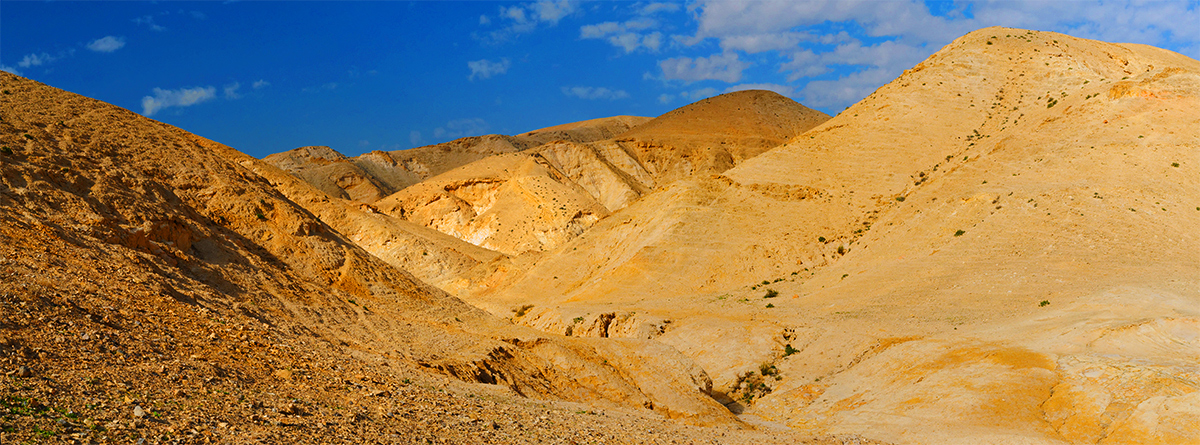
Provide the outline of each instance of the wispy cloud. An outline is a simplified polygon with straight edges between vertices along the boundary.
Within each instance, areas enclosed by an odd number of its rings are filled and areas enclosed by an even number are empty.
[[[271,85],[268,81],[260,79],[260,80],[253,82],[252,87],[252,88],[256,90],[264,88]]]
[[[59,58],[43,52],[43,53],[26,54],[23,59],[16,64],[22,68],[28,68],[45,64],[47,64],[59,59]]]
[[[564,94],[568,96],[577,97],[583,99],[595,100],[599,99],[608,100],[614,100],[628,98],[629,94],[623,90],[614,90],[604,87],[597,87],[575,86],[573,87],[562,87],[561,89]]]
[[[424,139],[421,132],[416,130],[410,131],[409,139],[412,146],[419,146],[424,143]]]
[[[470,71],[468,78],[471,81],[486,79],[502,74],[506,73],[510,66],[510,61],[506,58],[502,58],[495,62],[484,59],[473,61],[469,61],[467,64]]]
[[[237,92],[241,85],[240,82],[234,82],[234,83],[223,86],[223,97],[226,99],[238,99],[242,96]]]
[[[115,51],[125,46],[126,42],[124,37],[106,36],[95,40],[86,45],[87,49],[97,52],[110,53]]]
[[[154,17],[150,15],[138,17],[131,20],[135,23],[139,25],[143,25],[154,31],[164,31],[168,28],[161,26],[156,23]]]
[[[541,25],[555,26],[562,19],[580,11],[578,1],[568,0],[543,0],[535,2],[513,6],[500,6],[496,20],[501,24],[501,28],[487,33],[480,38],[485,41],[492,43],[498,43],[508,40],[517,35],[532,32]],[[479,22],[483,26],[491,25],[494,21],[489,16],[481,16]]]
[[[434,137],[438,139],[455,139],[470,136],[478,136],[486,133],[490,126],[482,118],[469,118],[450,121],[444,126],[436,128],[433,132]]]
[[[339,83],[335,82],[329,82],[322,85],[302,88],[301,91],[307,93],[325,91],[331,91],[336,89],[339,87]]]
[[[649,51],[656,52],[661,48],[663,41],[663,34],[657,31],[647,32],[643,31],[658,27],[658,23],[654,20],[649,18],[639,18],[639,19],[622,22],[606,22],[590,25],[586,25],[580,28],[580,39],[605,39],[611,44],[623,49],[628,54],[640,48],[645,48]]]
[[[159,88],[153,88],[153,96],[146,96],[142,98],[143,115],[150,116],[165,108],[180,107],[187,107],[211,100],[216,97],[216,89],[211,86],[204,87],[184,88],[173,90],[167,90]]]
[[[4,71],[18,76],[22,75],[20,71],[13,67],[5,65],[0,65],[0,71]]]
[[[741,61],[736,53],[721,53],[706,57],[691,58],[687,57],[670,58],[658,62],[664,80],[680,80],[686,82],[692,82],[704,80],[717,80],[729,83],[735,83],[741,79],[743,70],[750,66],[749,63]]]

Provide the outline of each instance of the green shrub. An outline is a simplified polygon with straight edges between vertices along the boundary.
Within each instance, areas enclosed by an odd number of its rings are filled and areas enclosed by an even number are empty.
[[[778,296],[778,292],[775,290],[771,289],[767,289],[766,293],[763,298],[774,298]]]
[[[907,197],[902,196],[898,196],[894,199],[899,202],[904,202],[906,198]]]
[[[818,239],[818,241],[823,243],[826,242],[826,238],[822,236],[819,236]]]
[[[1047,300],[1043,300],[1039,303],[1039,307],[1044,307],[1050,305],[1050,302]]]
[[[1174,162],[1170,165],[1173,167],[1179,168],[1180,164],[1176,162]],[[5,148],[7,148],[6,146]]]
[[[528,311],[534,307],[533,305],[529,304],[520,307],[514,311],[517,317],[521,317],[525,315]]]
[[[784,350],[784,357],[786,357],[794,354],[800,352],[789,344],[786,344]]]
[[[772,308],[776,307],[771,303],[769,303],[764,307],[768,308]]]
[[[13,154],[13,151],[7,146],[2,146],[4,147],[0,147],[0,153],[4,154],[9,155]]]
[[[954,236],[961,236],[966,233],[965,232],[965,231],[960,229],[955,232]]]

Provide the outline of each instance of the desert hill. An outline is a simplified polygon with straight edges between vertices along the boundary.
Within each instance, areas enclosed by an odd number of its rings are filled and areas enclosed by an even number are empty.
[[[349,238],[316,217],[361,208],[360,204],[331,197],[281,170],[230,148],[115,107],[5,73],[0,74],[0,247],[3,361],[13,383],[4,390],[4,442],[62,435],[80,441],[125,442],[139,439],[201,441],[224,436],[277,442],[292,437],[379,440],[395,435],[469,443],[481,440],[527,442],[547,437],[645,442],[729,433],[747,440],[766,440],[752,433],[682,428],[631,414],[652,412],[694,423],[741,427],[740,423],[706,394],[711,381],[691,360],[659,342],[562,338],[515,326],[472,307],[367,253]],[[587,402],[618,414],[612,419],[579,418],[517,397]],[[424,421],[448,413],[463,420]],[[471,400],[475,394],[488,394],[486,404]],[[533,432],[521,423],[541,425]]]
[[[676,110],[637,126],[613,139],[588,143],[556,140],[528,150],[486,158],[423,181],[374,203],[380,211],[510,256],[549,251],[574,238],[611,213],[624,208],[659,186],[686,177],[719,173],[828,119],[825,114],[809,109],[785,97],[769,91],[742,91],[710,98]],[[580,122],[521,135],[553,134],[579,128]],[[597,128],[592,120],[583,128]]]
[[[516,321],[555,333],[654,338],[687,353],[713,376],[715,388],[754,414],[800,428],[859,433],[899,443],[1192,443],[1200,439],[1195,413],[1200,412],[1200,382],[1190,365],[1200,352],[1194,333],[1200,331],[1200,240],[1193,229],[1200,222],[1199,129],[1200,63],[1178,54],[1146,46],[1089,41],[1060,34],[991,27],[964,36],[830,121],[713,177],[695,176],[664,185],[537,260],[519,280],[462,297],[499,315],[532,304]],[[653,128],[653,122],[635,128],[631,134]]]
[[[540,129],[514,136],[492,135],[465,137],[444,143],[404,150],[386,151],[374,151],[350,158],[328,147],[302,147],[268,156],[263,160],[291,173],[331,196],[366,203],[371,203],[416,183],[466,164],[495,155],[518,152],[556,140],[583,143],[611,138],[651,119],[634,116],[615,116],[566,124]]]
[[[527,140],[535,141],[538,145],[558,140],[579,143],[591,142],[610,139],[628,131],[653,119],[649,117],[635,116],[613,116],[558,125],[539,129],[517,135],[517,137]]]

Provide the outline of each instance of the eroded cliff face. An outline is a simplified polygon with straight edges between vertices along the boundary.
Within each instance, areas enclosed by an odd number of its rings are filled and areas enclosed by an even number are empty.
[[[550,250],[577,236],[610,212],[581,187],[537,154],[517,153],[490,158],[411,187],[377,203],[377,207],[384,213],[434,229],[472,244],[509,255],[517,255]]]

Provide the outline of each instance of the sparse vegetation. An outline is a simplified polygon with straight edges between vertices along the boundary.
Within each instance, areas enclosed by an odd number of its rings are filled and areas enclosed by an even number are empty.
[[[522,306],[521,306],[514,311],[517,318],[518,317],[523,317],[528,311],[535,306],[531,304],[527,304]]]
[[[1039,307],[1044,307],[1050,305],[1050,302],[1047,300],[1043,300],[1039,303]]]
[[[899,202],[904,202],[906,198],[903,196],[898,196],[894,199]]]
[[[267,219],[263,212],[258,210],[256,210],[255,214],[258,220],[263,220],[265,221]]]
[[[961,236],[966,233],[964,232],[966,231],[960,229],[955,232],[954,236],[959,237],[957,236]]]
[[[772,289],[767,289],[766,294],[762,297],[765,298],[774,298],[778,297],[778,293],[776,290]]]
[[[0,153],[4,154],[9,155],[13,154],[13,151],[7,146],[2,146],[4,147],[0,147]]]
[[[823,243],[826,242],[826,238],[822,236],[819,236],[818,239],[818,241]]]
[[[765,307],[766,308],[773,308],[775,307],[772,303],[768,303]]]
[[[795,354],[799,352],[800,351],[796,349],[789,344],[786,344],[784,350],[784,355],[782,356],[786,357]]]
[[[1177,162],[1174,162],[1170,165],[1173,167],[1177,168],[1181,165]],[[5,148],[7,148],[6,146]]]
[[[577,324],[582,322],[584,319],[584,317],[580,316],[579,317],[575,317],[573,320],[573,323]]]
[[[23,134],[23,137],[28,140],[35,140],[35,138],[31,135],[27,133]]]

